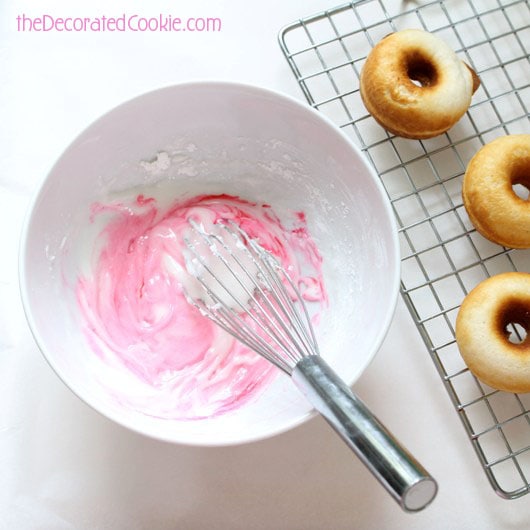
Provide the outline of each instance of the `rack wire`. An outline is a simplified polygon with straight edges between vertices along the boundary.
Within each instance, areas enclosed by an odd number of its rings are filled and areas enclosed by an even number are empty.
[[[342,5],[296,21],[281,30],[279,36],[280,46],[309,104],[327,115],[362,149],[377,171],[386,190],[398,222],[402,264],[401,293],[493,489],[503,498],[513,499],[530,493],[530,394],[511,394],[494,390],[475,378],[462,361],[454,336],[456,314],[465,295],[483,279],[500,272],[517,270],[530,271],[530,251],[504,249],[486,240],[475,231],[468,218],[461,200],[462,178],[469,160],[482,145],[501,135],[530,132],[529,104],[530,100],[530,8],[528,0],[439,0],[398,5],[393,12],[382,0],[363,0]],[[430,140],[408,140],[391,135],[381,128],[366,111],[359,94],[359,75],[367,55],[376,42],[391,32],[412,27],[422,28],[441,37],[479,74],[481,84],[466,115],[446,133]],[[526,332],[514,325],[511,340],[522,341]],[[514,190],[523,197],[529,191],[521,188]]]

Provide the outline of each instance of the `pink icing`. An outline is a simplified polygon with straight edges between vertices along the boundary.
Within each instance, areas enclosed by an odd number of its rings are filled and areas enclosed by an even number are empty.
[[[150,387],[163,403],[134,403],[135,407],[147,414],[176,419],[195,419],[213,416],[235,409],[260,392],[278,372],[273,366],[220,329],[186,301],[179,278],[167,266],[168,255],[185,270],[185,261],[182,253],[184,233],[189,230],[189,217],[207,223],[232,220],[278,258],[296,283],[300,285],[307,300],[320,303],[320,307],[327,302],[321,270],[322,258],[307,230],[305,215],[301,212],[293,213],[292,225],[288,230],[269,205],[254,203],[229,195],[203,195],[175,202],[166,212],[161,212],[154,198],[139,195],[133,204],[118,202],[92,205],[91,220],[103,213],[113,213],[112,218],[100,234],[91,275],[80,277],[77,286],[77,297],[82,313],[87,337],[92,347],[101,358],[118,364]]]

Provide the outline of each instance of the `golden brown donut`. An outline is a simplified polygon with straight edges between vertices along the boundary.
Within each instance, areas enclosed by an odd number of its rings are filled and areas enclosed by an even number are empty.
[[[463,360],[474,375],[489,386],[504,391],[519,393],[530,392],[530,273],[509,272],[490,277],[479,284],[466,296],[457,316],[456,325],[456,338]],[[518,324],[528,333],[521,343],[510,342],[507,329],[508,324]]]
[[[517,195],[512,187],[518,183],[530,189],[530,134],[519,134],[500,137],[482,147],[473,157],[467,167],[464,178],[462,192],[464,205],[471,221],[479,233],[490,240],[504,246],[514,248],[530,248],[530,203]]]
[[[458,58],[452,49],[443,41],[431,33],[417,29],[409,29],[392,33],[380,41],[371,51],[362,69],[360,77],[360,93],[366,108],[378,123],[393,134],[404,137],[418,139],[434,137],[446,131],[456,123],[468,109],[472,95],[481,83],[473,70]]]

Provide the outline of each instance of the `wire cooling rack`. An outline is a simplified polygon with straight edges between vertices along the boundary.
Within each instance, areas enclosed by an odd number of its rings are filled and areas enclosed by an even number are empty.
[[[521,270],[530,271],[530,252],[509,250],[490,243],[474,230],[463,207],[461,196],[462,177],[469,160],[482,145],[500,135],[530,132],[529,110],[530,94],[530,9],[528,0],[439,0],[427,3],[404,3],[393,13],[383,0],[361,0],[301,19],[283,28],[279,35],[280,46],[308,102],[333,120],[362,149],[376,169],[388,194],[398,222],[402,261],[401,292],[491,485],[502,498],[514,499],[530,492],[530,394],[519,395],[496,391],[477,380],[467,369],[460,356],[454,337],[454,325],[459,306],[466,294],[480,281],[502,271]],[[420,141],[399,138],[385,132],[366,111],[359,94],[359,73],[372,46],[390,32],[413,27],[426,29],[444,39],[480,76],[481,84],[466,115],[449,132],[433,139]],[[520,341],[525,331],[513,325],[511,340]],[[515,191],[522,196],[529,191],[521,188]]]

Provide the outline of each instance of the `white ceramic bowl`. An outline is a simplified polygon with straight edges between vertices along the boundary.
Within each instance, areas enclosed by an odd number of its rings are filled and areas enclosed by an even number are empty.
[[[225,445],[260,439],[289,429],[310,417],[313,411],[286,375],[281,374],[258,398],[231,413],[205,420],[179,421],[150,417],[119,403],[98,380],[108,378],[85,339],[72,285],[83,264],[83,248],[90,246],[89,205],[116,192],[166,182],[175,196],[193,189],[205,193],[229,193],[272,204],[276,211],[305,210],[309,229],[323,256],[325,281],[331,302],[317,330],[322,354],[348,384],[352,384],[369,364],[383,341],[395,309],[399,279],[399,251],[393,215],[376,174],[348,138],[319,113],[291,98],[263,89],[234,83],[200,82],[172,86],[142,95],[114,109],[87,128],[65,151],[44,181],[31,206],[22,236],[20,259],[20,278],[22,298],[29,324],[42,353],[62,380],[84,401],[119,424],[158,439],[198,445]]]

